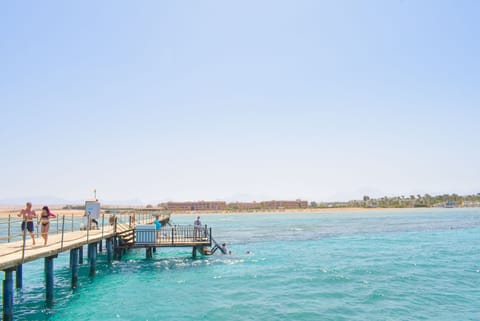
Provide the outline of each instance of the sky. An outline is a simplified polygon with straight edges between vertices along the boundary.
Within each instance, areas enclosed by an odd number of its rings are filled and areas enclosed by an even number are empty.
[[[96,187],[99,199],[107,201],[155,203],[170,200],[228,200],[301,199],[320,201],[358,199],[365,195],[376,197],[397,195],[454,193],[461,194],[480,193],[480,105],[480,41],[479,2],[474,0],[374,1],[278,1],[4,1],[0,3],[0,201],[45,196],[68,200],[84,200]]]

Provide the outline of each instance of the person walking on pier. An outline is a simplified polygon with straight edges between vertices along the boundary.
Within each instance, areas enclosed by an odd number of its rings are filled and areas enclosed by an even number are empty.
[[[42,238],[44,239],[44,246],[46,246],[47,245],[49,228],[50,228],[50,220],[48,219],[56,217],[56,215],[50,212],[48,206],[44,206],[42,209],[41,218],[40,216],[41,231]]]
[[[197,216],[197,218],[194,222],[194,230],[195,238],[197,239],[201,237],[202,225],[202,224],[200,220],[200,216]]]
[[[32,210],[32,205],[31,201],[26,203],[26,208],[21,210],[21,212],[16,216],[21,217],[22,217],[22,223],[21,228],[23,233],[25,233],[25,228],[27,229],[32,239],[32,245],[35,245],[34,228],[33,218],[36,218],[36,214],[34,210]]]

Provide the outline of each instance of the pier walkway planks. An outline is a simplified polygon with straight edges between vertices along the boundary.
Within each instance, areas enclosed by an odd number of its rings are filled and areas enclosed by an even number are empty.
[[[118,224],[116,234],[112,226],[105,226],[103,230],[89,230],[87,236],[87,231],[76,231],[63,234],[63,244],[61,234],[52,234],[48,236],[48,244],[45,246],[43,245],[44,241],[42,237],[36,237],[36,245],[32,246],[32,239],[27,234],[25,251],[23,255],[23,241],[19,241],[8,243],[2,243],[0,246],[0,270],[5,270],[13,268],[21,264],[41,258],[49,257],[73,249],[92,243],[96,243],[103,239],[114,237],[117,233],[131,229],[128,224]],[[23,263],[22,260],[22,254],[23,256]]]

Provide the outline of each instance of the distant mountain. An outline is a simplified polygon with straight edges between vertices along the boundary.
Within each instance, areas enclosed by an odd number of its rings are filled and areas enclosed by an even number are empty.
[[[84,202],[79,200],[74,201],[56,197],[46,196],[29,196],[31,197],[13,198],[8,198],[0,199],[0,205],[23,205],[27,202],[31,202],[35,205],[51,205],[56,204],[54,205],[67,204],[80,204]]]
[[[10,205],[23,206],[27,202],[31,202],[36,207],[43,205],[69,205],[84,204],[85,200],[69,200],[67,199],[49,196],[29,196],[31,197],[13,198],[8,198],[0,199],[0,205]],[[100,203],[107,205],[119,205],[123,206],[127,205],[136,206],[142,206],[146,204],[139,199],[117,200],[104,200],[100,199]]]

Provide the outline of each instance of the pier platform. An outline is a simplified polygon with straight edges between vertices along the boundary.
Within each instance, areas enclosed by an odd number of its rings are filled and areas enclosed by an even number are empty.
[[[146,259],[152,258],[152,254],[157,248],[166,247],[191,247],[193,258],[198,253],[202,255],[211,255],[217,250],[225,252],[212,237],[212,229],[207,226],[199,227],[166,224],[160,229],[156,230],[153,220],[163,214],[142,213],[138,215],[130,213],[122,215],[102,215],[101,222],[95,229],[89,227],[80,231],[80,223],[74,219],[82,220],[82,217],[73,218],[65,224],[65,215],[61,219],[61,226],[58,219],[50,225],[58,227],[51,229],[48,238],[48,243],[44,247],[44,242],[37,230],[36,237],[36,245],[32,245],[32,240],[28,234],[16,234],[11,231],[19,229],[19,221],[8,217],[8,232],[1,233],[8,236],[0,237],[0,270],[5,271],[5,278],[3,282],[3,320],[13,320],[13,306],[14,284],[16,288],[21,288],[23,283],[23,264],[29,262],[40,259],[45,259],[45,282],[47,305],[53,304],[54,284],[54,260],[61,253],[70,251],[70,266],[72,273],[72,289],[78,286],[78,266],[83,263],[83,248],[87,246],[87,260],[90,267],[90,277],[95,276],[96,260],[97,252],[102,250],[104,243],[108,262],[114,259],[121,259],[123,254],[130,249],[146,248]],[[162,216],[162,222],[168,222],[169,218]],[[13,275],[15,271],[16,282],[13,282]]]

